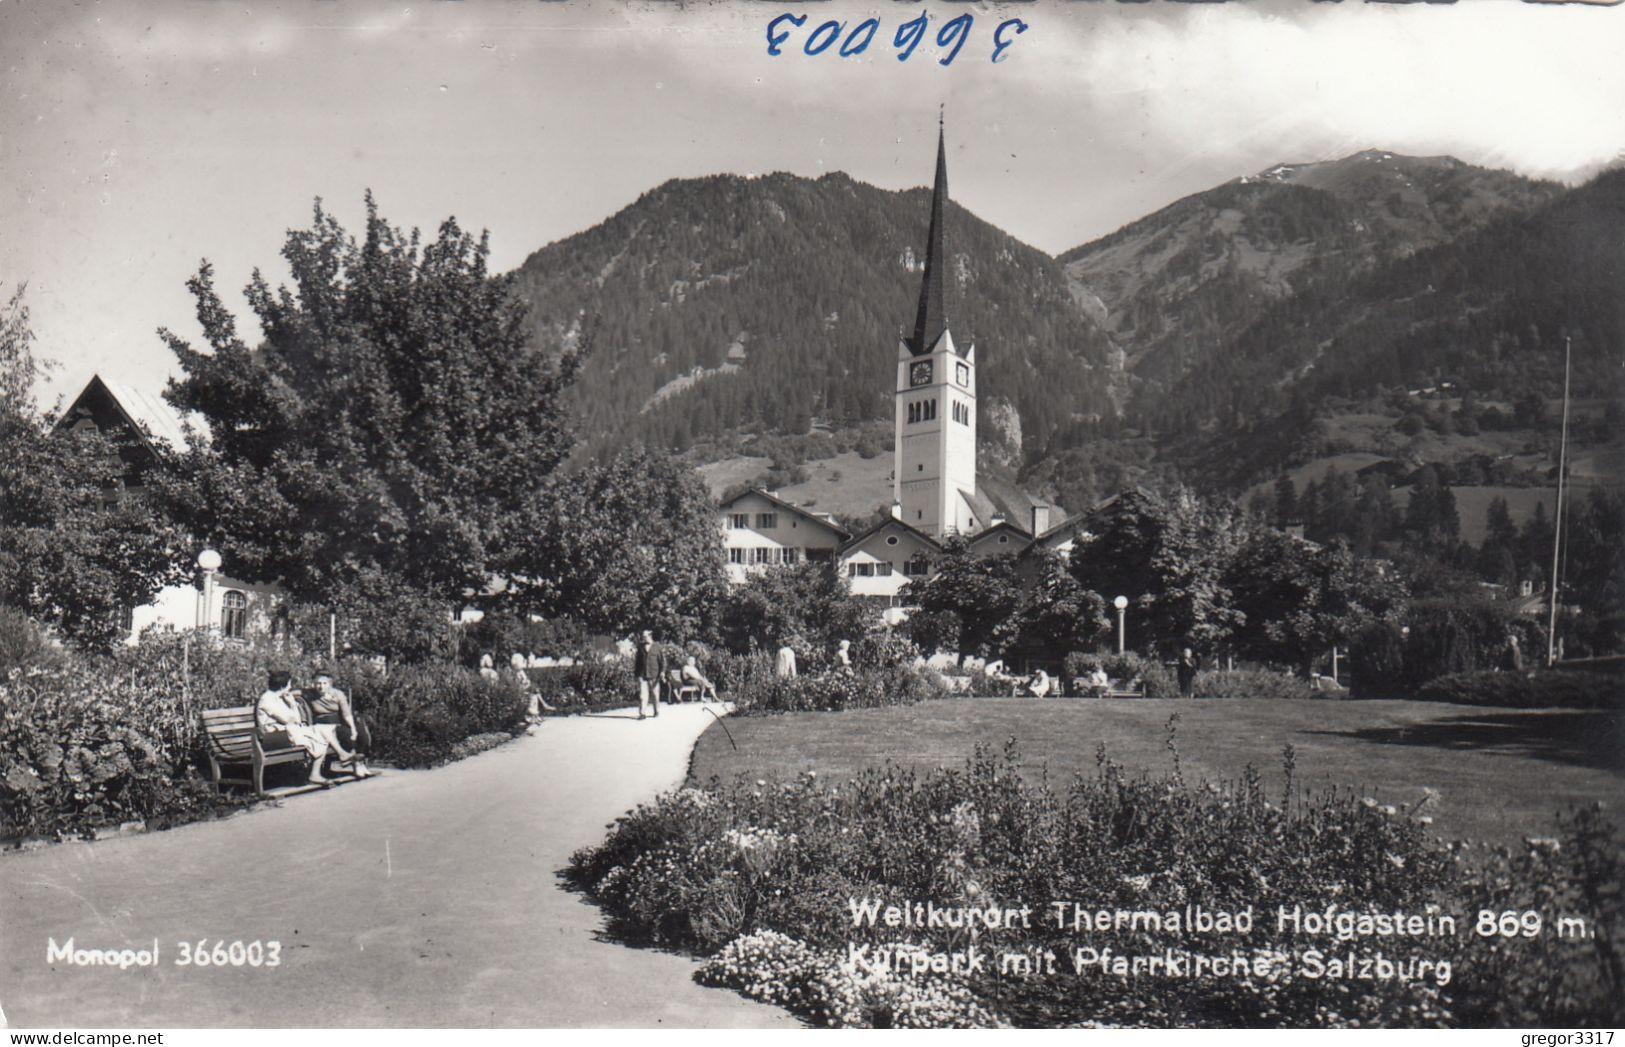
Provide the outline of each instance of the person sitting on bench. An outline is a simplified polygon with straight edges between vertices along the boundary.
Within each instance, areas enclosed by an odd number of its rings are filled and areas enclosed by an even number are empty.
[[[703,699],[707,695],[714,701],[719,700],[715,687],[703,674],[698,668],[696,658],[690,654],[686,659],[681,671],[681,675],[684,686],[691,686],[697,688],[699,696]]]
[[[1110,689],[1110,680],[1102,665],[1095,664],[1088,677],[1088,689],[1091,696],[1096,697],[1105,697]]]
[[[370,733],[363,722],[355,718],[348,695],[334,686],[332,672],[319,668],[315,673],[313,690],[306,699],[311,711],[314,726],[333,725],[338,743],[351,749],[354,755],[351,761],[351,772],[358,778],[370,777],[374,774],[365,765],[362,754],[370,750]]]
[[[337,754],[341,760],[350,761],[355,757],[338,740],[336,726],[304,723],[304,713],[292,690],[291,675],[285,671],[271,671],[268,675],[268,686],[255,705],[255,721],[264,749],[304,748],[313,760],[308,780],[313,785],[327,785],[331,781],[322,774],[323,761],[331,753]]]

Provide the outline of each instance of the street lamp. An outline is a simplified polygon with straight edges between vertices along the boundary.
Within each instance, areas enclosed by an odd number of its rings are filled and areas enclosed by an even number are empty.
[[[197,566],[203,571],[203,588],[196,618],[197,628],[209,627],[212,631],[212,595],[214,574],[222,564],[221,554],[211,548],[204,548],[197,557]]]
[[[1119,595],[1114,599],[1113,604],[1117,611],[1118,621],[1118,654],[1122,655],[1125,651],[1125,616],[1129,601],[1125,596]]]

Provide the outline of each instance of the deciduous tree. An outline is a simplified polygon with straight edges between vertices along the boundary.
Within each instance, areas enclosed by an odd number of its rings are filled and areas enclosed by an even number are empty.
[[[902,591],[905,601],[926,616],[922,624],[932,635],[927,636],[911,631],[911,638],[924,650],[942,649],[948,638],[942,625],[951,612],[958,619],[957,654],[990,657],[1003,652],[1020,631],[1023,596],[1012,555],[974,556],[963,539],[950,539],[943,553],[935,559],[935,573],[913,581]]]
[[[650,627],[664,639],[682,640],[710,635],[726,588],[722,540],[717,512],[698,474],[668,454],[632,449],[554,479],[531,501],[522,538],[503,565],[511,581],[503,602],[517,612],[575,619],[598,631],[623,634]]]
[[[497,564],[518,540],[526,509],[569,449],[560,394],[575,373],[579,352],[532,345],[525,331],[526,306],[510,295],[509,280],[488,273],[488,239],[472,237],[449,218],[428,244],[381,219],[369,193],[365,235],[359,243],[317,202],[311,228],[289,232],[283,251],[294,285],[272,290],[257,269],[245,292],[264,337],[251,349],[217,294],[207,261],[189,283],[207,348],[199,350],[174,333],[161,331],[185,371],[166,394],[179,407],[200,414],[210,433],[185,456],[183,479],[167,491],[193,528],[220,547],[235,574],[280,582],[301,599],[322,602],[333,594],[393,578],[452,605],[484,591]]]
[[[147,499],[134,495],[120,497],[120,463],[112,444],[98,433],[55,430],[34,408],[33,387],[40,368],[32,355],[28,313],[20,287],[0,314],[0,446],[6,450],[0,457],[0,601],[56,628],[75,643],[92,648],[107,648],[122,635],[122,611],[148,602],[163,585],[180,581],[189,562],[185,535]]]

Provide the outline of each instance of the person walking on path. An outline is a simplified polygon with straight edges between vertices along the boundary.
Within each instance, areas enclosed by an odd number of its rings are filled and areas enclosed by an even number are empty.
[[[1199,663],[1191,648],[1185,647],[1176,665],[1176,672],[1181,698],[1192,698],[1195,678],[1197,674]]]
[[[634,655],[634,674],[638,680],[639,692],[639,720],[647,715],[659,717],[659,690],[666,671],[664,647],[656,643],[652,631],[644,629]]]

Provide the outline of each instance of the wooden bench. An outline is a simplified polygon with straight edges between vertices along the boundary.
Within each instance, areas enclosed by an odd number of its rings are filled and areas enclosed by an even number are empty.
[[[203,711],[202,715],[207,738],[207,750],[212,777],[218,788],[230,784],[251,785],[257,795],[264,795],[263,779],[265,767],[286,763],[308,764],[309,754],[303,747],[264,749],[257,729],[253,705]],[[229,766],[242,766],[250,768],[251,777],[225,777],[222,769]]]

